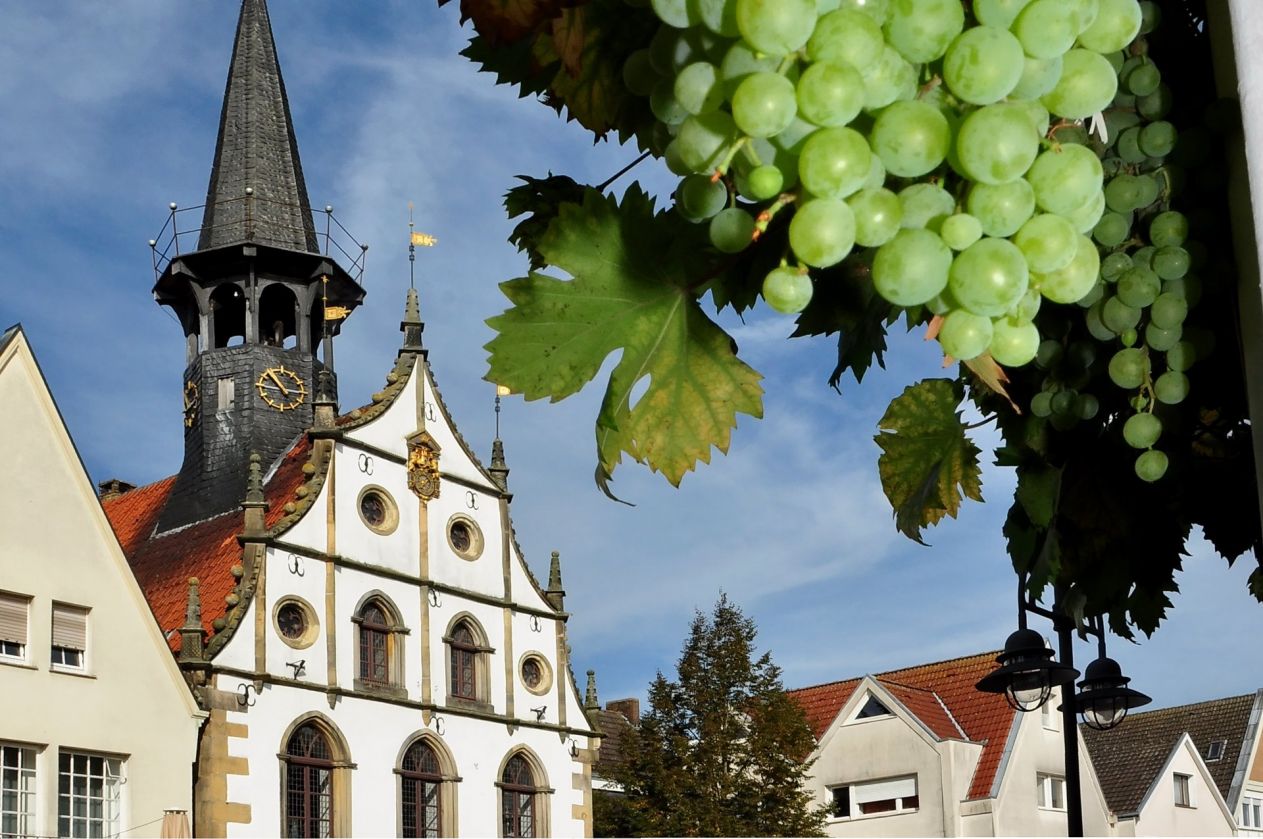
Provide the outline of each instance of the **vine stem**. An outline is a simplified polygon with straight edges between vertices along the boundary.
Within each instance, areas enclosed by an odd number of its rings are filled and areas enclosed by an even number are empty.
[[[717,166],[711,177],[711,183],[717,182],[723,178],[736,155],[749,143],[750,137],[742,137],[731,146],[723,158]]]
[[[797,200],[797,195],[793,193],[782,193],[774,203],[760,213],[756,220],[755,229],[752,235],[752,241],[757,241],[766,230],[777,213],[787,205]]]
[[[975,429],[994,422],[998,419],[998,414],[993,414],[988,417],[986,417],[974,423],[967,424],[962,428],[967,431]]]
[[[647,158],[651,156],[651,152],[646,151],[630,163],[621,169],[605,181],[596,187],[597,192],[602,192],[620,177],[642,162]]]

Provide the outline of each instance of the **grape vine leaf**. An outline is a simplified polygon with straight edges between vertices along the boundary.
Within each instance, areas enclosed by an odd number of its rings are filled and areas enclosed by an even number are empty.
[[[461,23],[472,21],[476,30],[494,46],[518,41],[558,15],[564,3],[560,0],[460,0]],[[439,7],[445,5],[451,0],[438,0]]]
[[[539,251],[538,244],[564,203],[579,203],[583,200],[584,188],[568,176],[555,176],[550,173],[545,179],[521,175],[516,177],[525,183],[512,188],[505,194],[504,205],[509,219],[528,214],[509,235],[509,241],[519,250],[527,253],[532,271],[542,269],[548,263]]]
[[[945,516],[956,517],[963,496],[981,502],[981,472],[978,461],[979,450],[968,437],[958,409],[963,395],[956,383],[947,379],[928,379],[909,386],[892,401],[879,423],[879,434],[874,438],[882,452],[877,465],[883,489],[894,510],[897,529],[920,544],[926,544],[921,537],[921,530],[940,521]]]
[[[726,453],[738,413],[762,417],[761,375],[737,358],[734,341],[702,312],[694,289],[707,264],[697,226],[682,224],[673,212],[655,212],[653,199],[634,183],[621,201],[586,189],[582,204],[565,203],[535,246],[546,262],[571,276],[567,281],[539,272],[500,285],[514,306],[486,322],[498,333],[485,347],[490,353],[488,378],[531,400],[547,397],[556,402],[576,392],[594,378],[607,357],[620,352],[620,359],[611,374],[596,424],[598,485],[609,495],[608,482],[624,454],[662,473],[674,486],[700,461],[709,463],[711,446]],[[648,388],[633,404],[632,393],[648,377]]]

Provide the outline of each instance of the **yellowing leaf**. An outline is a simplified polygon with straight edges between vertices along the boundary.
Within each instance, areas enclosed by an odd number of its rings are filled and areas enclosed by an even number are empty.
[[[981,502],[979,450],[968,438],[958,409],[962,397],[953,381],[944,379],[929,379],[910,386],[892,401],[879,423],[880,432],[875,439],[882,451],[878,464],[883,489],[894,510],[897,529],[922,545],[921,530],[940,521],[945,515],[956,517],[963,496]]]
[[[703,313],[694,290],[700,268],[696,233],[671,215],[655,213],[652,200],[634,184],[622,202],[587,189],[582,205],[565,203],[536,247],[549,264],[569,273],[571,281],[537,273],[501,284],[514,307],[487,322],[498,334],[486,347],[490,353],[488,378],[530,398],[564,399],[592,380],[611,353],[621,353],[608,383],[597,423],[598,483],[608,492],[606,485],[624,453],[660,472],[675,486],[700,461],[709,463],[711,446],[726,452],[738,413],[762,416],[760,375],[736,357],[732,339]],[[646,378],[649,384],[633,405],[632,394]]]

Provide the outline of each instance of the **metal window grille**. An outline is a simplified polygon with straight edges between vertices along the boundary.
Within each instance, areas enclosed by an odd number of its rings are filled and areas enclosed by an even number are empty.
[[[293,837],[330,837],[332,833],[332,761],[327,739],[315,725],[308,723],[299,728],[291,737],[286,750],[289,757],[286,775],[286,836]]]
[[[431,747],[422,741],[411,746],[405,755],[402,766],[401,812],[404,837],[437,837],[441,835],[441,787],[442,779],[436,755]]]
[[[468,699],[477,699],[476,660],[478,650],[471,631],[466,623],[460,623],[452,634],[451,645],[451,666],[450,691],[453,696]]]
[[[119,829],[121,809],[122,759],[82,753],[64,751],[59,753],[58,802],[58,835],[66,837],[103,837],[116,835]]]
[[[519,755],[510,759],[502,775],[502,787],[501,792],[503,837],[534,837],[536,821],[535,816],[535,791],[533,774],[526,760]]]
[[[390,684],[389,638],[390,627],[382,610],[375,604],[368,604],[361,614],[360,635],[360,675],[361,679],[379,684]]]
[[[35,750],[11,745],[0,745],[0,837],[23,837],[35,835],[36,793]]]

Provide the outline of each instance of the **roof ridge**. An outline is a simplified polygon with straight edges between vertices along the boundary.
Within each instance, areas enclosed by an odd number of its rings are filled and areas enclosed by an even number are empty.
[[[1131,719],[1171,712],[1175,712],[1207,705],[1235,700],[1254,699],[1257,692],[1252,693],[1211,699],[1160,708],[1129,714]]]
[[[896,668],[878,673],[867,673],[860,676],[856,676],[790,689],[787,693],[797,692],[843,684],[852,681],[859,681],[868,676],[879,679],[890,674],[901,673],[920,669],[940,666],[946,664],[979,658],[988,657],[993,659],[1000,654],[1001,650],[991,650],[949,658],[938,661],[919,664],[900,668]]]

